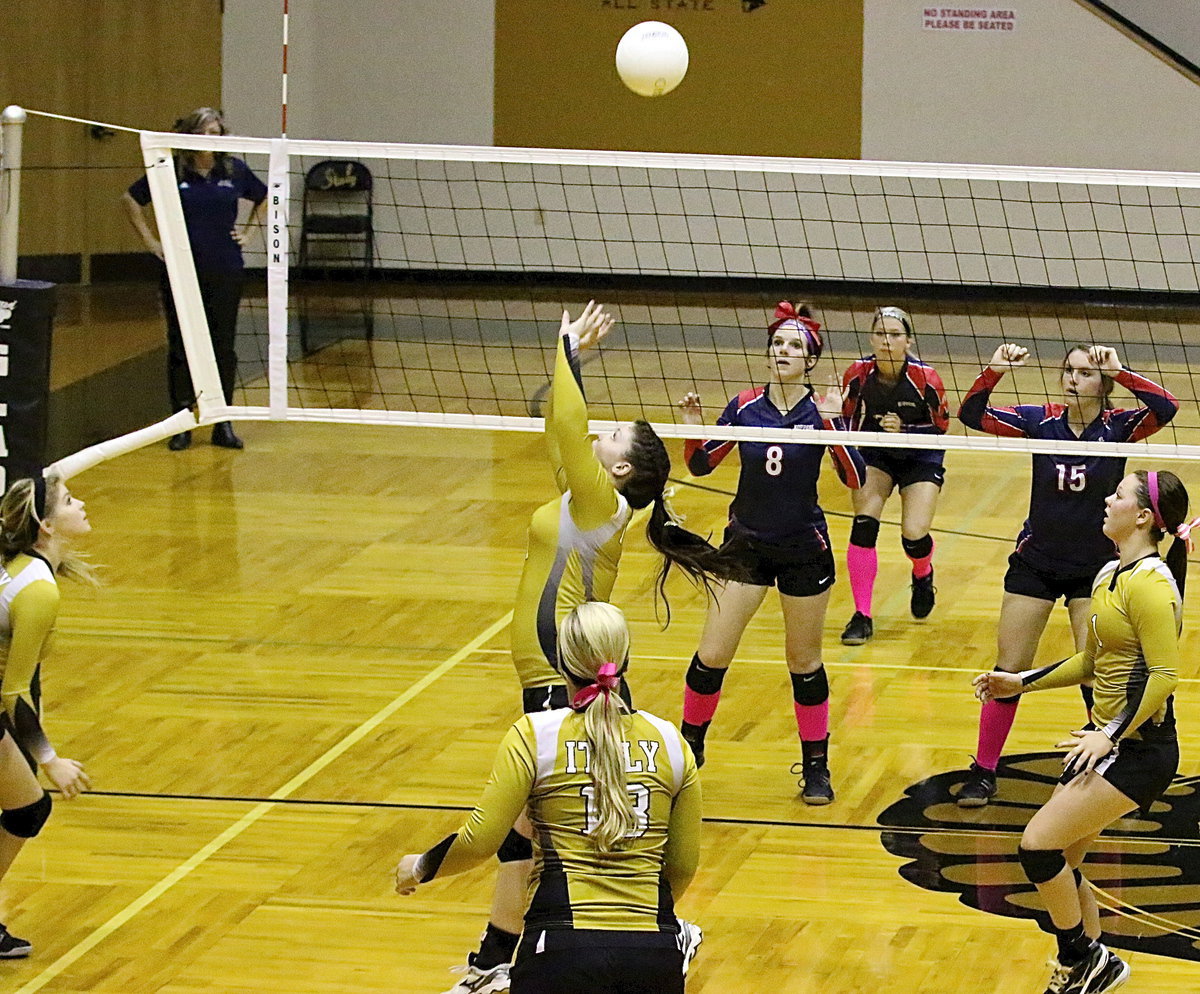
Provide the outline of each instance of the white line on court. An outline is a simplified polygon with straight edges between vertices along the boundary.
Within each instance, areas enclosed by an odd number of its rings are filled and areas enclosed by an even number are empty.
[[[271,794],[268,800],[257,804],[242,817],[124,908],[91,932],[13,994],[35,994],[106,938],[138,914],[195,869],[271,811],[277,801],[287,798],[423,691],[510,624],[514,613],[510,611],[441,663],[376,713],[354,729],[318,758]]]

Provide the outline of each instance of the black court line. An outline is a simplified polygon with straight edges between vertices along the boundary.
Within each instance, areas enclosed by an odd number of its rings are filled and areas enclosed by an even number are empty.
[[[431,811],[468,813],[474,810],[474,805],[424,804],[406,802],[358,801],[321,799],[255,797],[230,795],[181,794],[152,792],[89,790],[87,795],[118,798],[259,804],[265,803],[283,805],[354,809],[413,811]],[[1004,838],[1021,836],[1023,829],[1008,830],[975,828],[968,824],[960,826],[915,826],[869,825],[729,817],[703,817],[705,824],[773,828],[824,829],[876,833],[887,832],[918,835],[968,835]],[[1200,848],[1200,839],[1176,839],[1115,834],[1103,836],[1108,841],[1165,844]],[[59,793],[53,787],[49,793]]]

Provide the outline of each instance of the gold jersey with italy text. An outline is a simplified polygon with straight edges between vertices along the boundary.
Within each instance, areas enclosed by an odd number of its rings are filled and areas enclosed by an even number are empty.
[[[438,873],[457,873],[493,855],[527,802],[534,829],[534,869],[531,876],[524,942],[537,933],[570,930],[674,934],[678,931],[672,897],[690,882],[698,861],[701,799],[696,767],[691,751],[674,725],[643,711],[622,717],[628,789],[637,819],[635,829],[614,852],[599,853],[588,834],[597,816],[584,714],[565,709],[524,715],[507,732],[480,802],[462,829],[426,854],[427,879]]]
[[[544,429],[559,496],[543,505],[534,513],[529,530],[528,549],[520,580],[511,631],[513,661],[524,689],[543,687],[564,682],[555,670],[557,626],[563,617],[580,604],[592,600],[607,601],[615,584],[624,536],[632,513],[624,497],[614,488],[608,473],[593,454],[586,405],[579,378],[577,349],[566,334],[559,341]]]
[[[1123,738],[1150,741],[1173,740],[1176,736],[1172,699],[1180,668],[1178,640],[1182,622],[1182,599],[1171,572],[1161,558],[1153,554],[1121,567],[1116,560],[1103,567],[1094,580],[1087,642],[1083,650],[1064,661],[1023,675],[1025,689],[1035,690],[1072,685],[1091,677],[1094,682],[1093,723],[1115,742]]]

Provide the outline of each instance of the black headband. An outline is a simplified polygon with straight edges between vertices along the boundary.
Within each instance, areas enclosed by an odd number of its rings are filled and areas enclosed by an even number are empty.
[[[40,473],[35,473],[33,478],[34,510],[35,515],[39,523],[44,521],[46,514],[47,491],[45,477]]]

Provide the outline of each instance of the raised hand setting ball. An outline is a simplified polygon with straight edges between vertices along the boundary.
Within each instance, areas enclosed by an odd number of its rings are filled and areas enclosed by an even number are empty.
[[[621,79],[629,89],[640,95],[650,97],[661,96],[674,90],[684,78],[689,62],[688,47],[682,36],[674,27],[659,21],[646,21],[633,26],[623,35],[616,49],[616,68]]]

